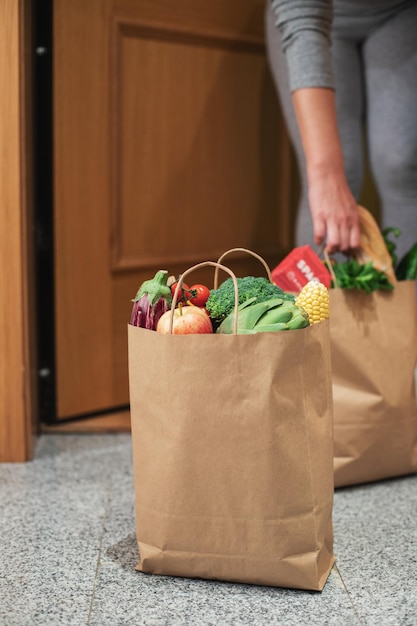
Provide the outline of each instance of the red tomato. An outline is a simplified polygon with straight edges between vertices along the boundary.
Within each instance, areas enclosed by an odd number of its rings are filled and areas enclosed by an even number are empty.
[[[194,290],[198,293],[193,297],[189,297],[188,300],[193,304],[200,307],[204,307],[207,301],[210,294],[210,291],[207,286],[200,284],[195,284],[190,287],[190,291]]]
[[[190,288],[186,283],[182,283],[179,294],[178,295],[177,303],[181,302],[182,303],[184,304],[189,298],[189,294]],[[171,286],[171,291],[172,297],[174,297],[175,291],[179,281],[177,279]]]

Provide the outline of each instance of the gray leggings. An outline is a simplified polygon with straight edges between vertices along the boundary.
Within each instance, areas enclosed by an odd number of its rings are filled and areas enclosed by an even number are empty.
[[[381,227],[396,226],[403,232],[397,242],[398,252],[400,256],[417,241],[417,3],[414,1],[396,14],[378,22],[361,18],[357,24],[343,24],[336,21],[333,29],[332,50],[335,78],[337,115],[348,181],[353,195],[359,200],[364,177],[364,149],[366,149],[373,178],[380,200]],[[308,205],[304,156],[290,96],[285,58],[281,49],[280,37],[268,0],[266,14],[266,39],[270,66],[299,165],[302,188],[296,223],[295,244],[300,245],[313,243],[312,221]],[[363,124],[365,120],[366,147],[363,146]]]

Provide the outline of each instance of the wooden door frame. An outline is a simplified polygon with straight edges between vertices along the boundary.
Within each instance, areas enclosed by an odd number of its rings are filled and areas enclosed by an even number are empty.
[[[0,343],[1,349],[0,372],[0,462],[23,462],[32,459],[38,426],[37,411],[37,387],[35,294],[32,149],[32,74],[34,52],[32,36],[33,0],[0,0],[0,130],[0,256]]]

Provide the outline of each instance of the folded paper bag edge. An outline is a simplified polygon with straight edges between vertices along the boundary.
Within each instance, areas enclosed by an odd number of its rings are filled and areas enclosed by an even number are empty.
[[[286,557],[282,559],[242,555],[230,555],[226,561],[224,555],[191,553],[172,550],[166,550],[138,541],[140,560],[135,569],[143,573],[158,575],[192,578],[207,580],[215,580],[281,588],[299,589],[311,591],[322,591],[325,585],[336,560],[333,550],[329,550],[327,545],[310,552]],[[242,567],[236,568],[236,564],[241,559]],[[240,575],[231,573],[238,570]],[[275,576],[270,573],[275,570]],[[323,554],[323,547],[327,548]]]

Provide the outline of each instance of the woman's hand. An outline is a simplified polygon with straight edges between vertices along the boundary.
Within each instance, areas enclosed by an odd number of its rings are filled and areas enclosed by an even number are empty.
[[[325,243],[329,254],[339,250],[344,252],[359,247],[360,243],[359,217],[356,200],[351,193],[342,168],[341,172],[329,171],[323,176],[317,173],[309,173],[309,203],[313,224],[315,244],[319,245]]]

